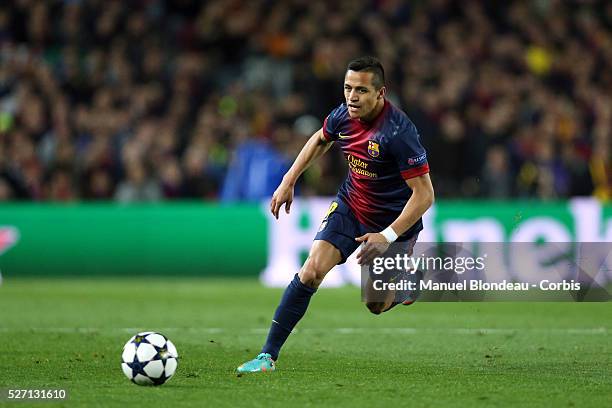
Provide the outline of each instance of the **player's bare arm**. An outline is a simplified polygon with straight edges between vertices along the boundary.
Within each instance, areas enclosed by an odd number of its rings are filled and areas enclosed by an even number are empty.
[[[435,198],[434,192],[429,173],[406,180],[406,182],[412,191],[412,195],[406,204],[403,210],[393,223],[389,226],[397,236],[401,235],[411,227],[416,221],[420,219],[433,203]],[[362,247],[357,255],[358,263],[363,264],[371,262],[373,258],[383,253],[389,247],[389,242],[385,236],[380,233],[369,233],[356,238],[357,241],[366,243]]]
[[[301,150],[291,167],[285,175],[281,183],[274,193],[271,200],[270,207],[271,212],[278,220],[280,208],[285,204],[285,212],[289,214],[294,195],[294,187],[299,177],[314,161],[325,153],[329,149],[333,142],[329,141],[324,137],[322,128],[312,135]]]

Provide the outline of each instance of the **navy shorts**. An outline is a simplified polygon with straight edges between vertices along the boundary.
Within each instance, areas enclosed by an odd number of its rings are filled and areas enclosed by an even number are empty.
[[[348,258],[362,243],[355,241],[356,238],[367,233],[377,232],[360,223],[354,215],[349,207],[343,200],[336,198],[331,204],[329,209],[320,226],[314,240],[323,240],[329,242],[340,251],[342,259],[339,264],[345,263]],[[396,242],[405,242],[410,247],[406,248],[410,256],[411,255],[418,233],[411,237],[400,237]]]

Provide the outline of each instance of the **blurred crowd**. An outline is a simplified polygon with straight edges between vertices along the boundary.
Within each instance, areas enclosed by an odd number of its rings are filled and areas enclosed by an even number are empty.
[[[216,0],[133,0],[14,0],[0,3],[0,200],[93,200],[146,201],[182,198],[230,201],[256,200],[271,194],[307,137],[320,127],[326,114],[342,101],[342,80],[348,61],[366,53],[380,58],[386,70],[389,99],[407,112],[418,127],[429,154],[431,173],[438,198],[515,198],[557,199],[580,195],[595,195],[606,201],[612,193],[611,141],[612,125],[612,3],[604,1],[432,1]],[[333,195],[347,172],[340,153],[336,148],[305,174],[297,190],[303,195]]]

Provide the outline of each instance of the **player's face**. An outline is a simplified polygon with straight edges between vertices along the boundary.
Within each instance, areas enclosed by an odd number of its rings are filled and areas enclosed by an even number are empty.
[[[385,87],[376,90],[372,82],[374,74],[370,72],[360,72],[348,70],[345,76],[344,87],[344,94],[350,118],[368,120],[377,115],[384,103],[384,99]]]

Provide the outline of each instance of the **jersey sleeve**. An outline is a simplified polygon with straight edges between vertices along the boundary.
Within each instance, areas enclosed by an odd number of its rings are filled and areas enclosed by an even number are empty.
[[[343,104],[331,111],[324,121],[323,128],[322,126],[324,138],[328,141],[334,141],[338,140],[338,131],[339,125],[344,118],[344,114],[346,110]]]
[[[400,171],[401,176],[406,180],[425,174],[429,173],[429,168],[426,151],[420,141],[420,137],[414,124],[410,123],[402,128],[400,132],[394,136],[391,142],[391,147],[392,153],[395,158]]]

